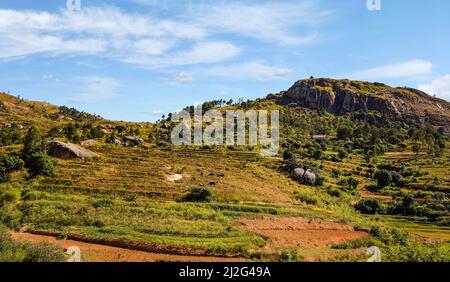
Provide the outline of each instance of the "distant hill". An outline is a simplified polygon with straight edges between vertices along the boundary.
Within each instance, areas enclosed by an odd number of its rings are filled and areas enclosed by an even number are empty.
[[[325,78],[312,78],[298,81],[288,90],[275,95],[269,95],[267,99],[275,99],[280,105],[289,105],[292,107],[302,107],[312,109],[322,109],[336,115],[342,115],[350,112],[354,112],[363,110],[372,111],[377,111],[393,120],[419,124],[431,123],[435,127],[443,127],[447,133],[450,133],[450,103],[444,100],[432,97],[425,93],[416,89],[401,87],[394,88],[381,83],[374,83],[346,80],[348,79],[340,80]]]

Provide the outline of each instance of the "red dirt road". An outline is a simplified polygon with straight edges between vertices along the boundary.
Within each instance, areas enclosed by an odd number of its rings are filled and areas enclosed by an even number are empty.
[[[29,241],[35,243],[45,241],[49,242],[65,249],[75,246],[80,248],[83,262],[156,262],[160,261],[177,262],[235,262],[244,261],[244,259],[236,258],[205,257],[199,256],[184,256],[164,254],[152,253],[132,250],[102,245],[69,240],[58,240],[54,237],[30,234],[28,233],[14,233],[13,231],[12,235],[15,240],[20,241]]]

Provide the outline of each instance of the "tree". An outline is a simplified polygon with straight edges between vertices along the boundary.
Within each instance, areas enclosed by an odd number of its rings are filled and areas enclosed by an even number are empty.
[[[39,152],[44,152],[45,150],[45,139],[42,135],[41,131],[37,127],[33,125],[34,126],[30,127],[24,139],[23,158],[26,162],[34,153]]]
[[[379,213],[383,210],[381,205],[379,201],[374,199],[369,199],[367,200],[362,200],[355,205],[355,209],[360,212],[364,214],[371,214],[371,215]]]
[[[374,175],[374,179],[377,180],[378,186],[381,188],[383,188],[387,186],[391,183],[392,183],[392,177],[391,173],[385,170],[378,170]]]
[[[28,165],[27,167],[31,176],[33,177],[40,176],[53,176],[54,172],[54,168],[53,163],[49,156],[43,152],[36,152],[29,158]]]

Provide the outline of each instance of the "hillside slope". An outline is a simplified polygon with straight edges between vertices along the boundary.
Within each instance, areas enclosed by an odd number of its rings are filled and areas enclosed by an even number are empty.
[[[444,127],[446,132],[450,132],[450,103],[444,100],[432,97],[423,92],[416,89],[408,88],[395,88],[379,83],[372,83],[357,81],[320,78],[316,79],[315,78],[297,81],[288,91],[268,98],[276,99],[280,103],[284,105],[298,106],[313,109],[323,109],[333,114],[340,115],[351,112],[362,111],[378,111],[390,118],[399,121],[408,122],[412,122],[420,124],[430,123],[438,127]]]
[[[23,135],[31,124],[37,125],[47,140],[55,139],[80,144],[89,139],[87,148],[100,156],[92,159],[51,159],[55,169],[51,175],[34,177],[24,168],[13,169],[0,185],[0,222],[12,229],[84,242],[152,252],[193,256],[225,256],[255,260],[363,260],[364,247],[375,244],[382,247],[386,260],[402,260],[398,253],[414,250],[413,258],[433,260],[450,260],[450,254],[421,257],[435,247],[428,242],[439,242],[439,249],[450,247],[450,193],[448,137],[440,130],[448,116],[448,103],[409,89],[397,89],[382,85],[348,81],[344,88],[341,81],[325,79],[299,81],[286,92],[253,101],[239,102],[225,106],[221,101],[209,102],[207,106],[221,110],[234,109],[280,109],[281,150],[277,158],[262,158],[257,147],[233,146],[190,146],[176,147],[170,144],[170,129],[175,125],[166,120],[155,124],[110,121],[75,110],[43,103],[25,101],[6,94],[0,95],[1,134],[17,131],[14,141],[0,147],[0,156],[21,157]],[[301,168],[315,174],[315,182],[300,180],[292,173]],[[142,144],[131,145],[120,141],[128,136],[140,136]],[[198,188],[209,193],[208,197],[197,199]],[[414,234],[413,240],[402,229]],[[422,104],[424,109],[412,111]],[[390,100],[395,99],[395,110]],[[433,103],[441,105],[436,110]],[[401,110],[397,104],[405,105]]]

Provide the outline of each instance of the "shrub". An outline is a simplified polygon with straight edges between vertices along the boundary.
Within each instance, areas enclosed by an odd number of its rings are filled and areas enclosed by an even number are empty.
[[[353,131],[350,127],[344,126],[342,126],[337,129],[337,138],[340,140],[346,140],[350,138],[351,138]]]
[[[356,179],[352,177],[351,177],[347,179],[348,188],[351,190],[355,190],[357,189],[359,185],[359,181]]]
[[[17,157],[15,156],[0,156],[0,182],[6,182],[10,180],[10,174],[16,170],[20,170],[23,166],[23,161]]]
[[[379,201],[378,201],[374,199],[369,199],[367,200],[363,200],[359,202],[355,205],[355,209],[360,212],[364,214],[375,214],[380,213],[383,209]]]
[[[20,198],[20,196],[19,192],[15,191],[5,191],[0,194],[0,205],[2,205],[6,202],[13,203],[17,202]]]
[[[298,262],[302,260],[298,253],[298,250],[294,249],[289,249],[291,250],[285,250],[281,251],[278,255],[278,262]]]
[[[450,251],[441,245],[437,244],[428,245],[415,242],[410,242],[403,245],[397,245],[389,246],[383,249],[383,255],[386,261],[393,262],[450,262]]]
[[[410,233],[394,228],[373,227],[370,232],[373,236],[379,239],[383,243],[389,245],[393,245],[397,244],[401,245],[405,245],[410,241],[411,235]]]
[[[60,262],[64,261],[63,250],[47,242],[33,244],[29,242],[25,243],[19,243],[14,241],[9,233],[5,227],[0,226],[0,262]]]
[[[383,188],[389,185],[392,181],[392,177],[391,173],[385,170],[379,170],[374,174],[374,178],[377,182],[379,187],[382,188]]]
[[[307,204],[310,205],[317,205],[319,200],[314,196],[310,194],[303,191],[296,191],[295,193],[295,197],[302,202]]]
[[[204,187],[194,187],[196,188],[191,188],[189,192],[181,199],[181,201],[186,202],[210,202],[212,197],[212,194],[208,188]]]
[[[108,208],[114,206],[114,202],[112,200],[108,199],[101,199],[93,202],[93,207],[96,208]]]
[[[24,259],[24,262],[31,262],[35,263],[44,262],[60,262],[64,261],[64,257],[62,249],[58,247],[47,242],[40,242],[42,243],[34,244],[28,243],[23,246],[27,254]]]
[[[32,177],[41,176],[53,176],[54,172],[54,168],[53,163],[49,156],[45,153],[41,152],[37,152],[32,154],[28,161],[28,169],[29,173]]]
[[[341,176],[342,172],[341,170],[334,168],[333,168],[331,172],[333,177],[335,178],[339,178]]]
[[[342,148],[338,150],[338,156],[340,159],[344,159],[348,157],[348,152],[344,149]]]
[[[351,241],[344,242],[336,244],[331,247],[333,249],[338,249],[342,250],[351,249],[365,248],[373,246],[379,246],[380,242],[373,238],[369,236],[370,237],[365,237],[356,239]]]
[[[336,189],[331,189],[327,190],[327,193],[331,196],[336,198],[340,198],[342,195],[341,191],[340,191]]]

